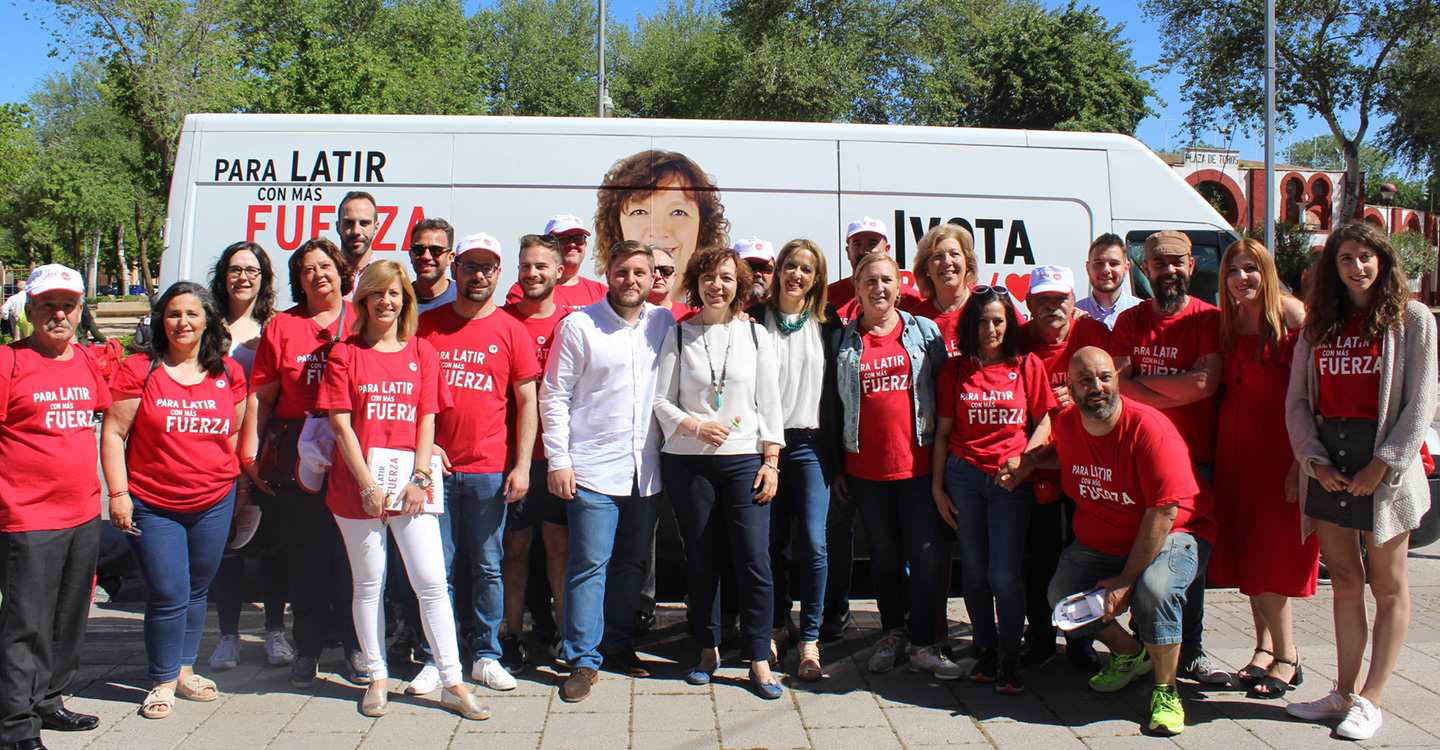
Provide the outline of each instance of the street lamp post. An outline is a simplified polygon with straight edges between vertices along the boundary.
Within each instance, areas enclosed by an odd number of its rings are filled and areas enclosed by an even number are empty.
[[[1276,70],[1275,55],[1275,0],[1265,0],[1265,121],[1264,125],[1265,173],[1265,193],[1264,238],[1266,247],[1271,253],[1275,252],[1275,204],[1277,192],[1275,188],[1274,129]]]
[[[608,95],[606,77],[605,50],[606,42],[606,0],[598,0],[597,41],[597,52],[598,56],[597,71],[597,117],[607,117],[608,101]]]

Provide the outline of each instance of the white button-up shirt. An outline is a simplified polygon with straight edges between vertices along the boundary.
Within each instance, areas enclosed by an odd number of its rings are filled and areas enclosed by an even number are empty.
[[[636,483],[641,496],[655,495],[661,490],[659,459],[662,434],[652,412],[661,348],[675,321],[668,310],[647,302],[634,325],[618,315],[606,298],[566,316],[556,329],[539,397],[545,449],[550,470],[573,468],[577,484],[597,493],[618,496],[628,496]]]

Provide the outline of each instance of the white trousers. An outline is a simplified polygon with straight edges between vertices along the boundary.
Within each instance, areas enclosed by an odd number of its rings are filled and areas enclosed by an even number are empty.
[[[447,687],[461,684],[463,673],[458,651],[456,629],[444,565],[442,543],[437,517],[431,513],[374,519],[354,519],[334,516],[346,547],[353,579],[352,609],[357,638],[372,680],[388,680],[385,652],[381,602],[386,566],[386,525],[395,538],[419,604],[423,628],[436,660],[443,684]]]

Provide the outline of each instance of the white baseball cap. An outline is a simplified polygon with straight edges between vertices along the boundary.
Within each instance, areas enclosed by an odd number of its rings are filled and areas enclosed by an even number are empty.
[[[82,278],[78,272],[61,264],[47,264],[35,268],[28,277],[25,290],[29,297],[36,297],[49,291],[65,291],[81,297],[84,293],[84,286]]]
[[[1028,294],[1056,293],[1073,294],[1074,290],[1074,276],[1070,268],[1056,265],[1046,265],[1034,268],[1030,273]]]
[[[758,238],[739,239],[733,244],[732,249],[739,254],[742,260],[758,260],[773,263],[775,258],[774,246],[771,242]]]
[[[551,217],[547,222],[544,233],[549,236],[579,232],[588,236],[592,233],[587,230],[579,217],[572,214],[562,214]]]
[[[501,244],[495,237],[483,232],[478,232],[463,237],[457,244],[454,257],[459,258],[469,251],[485,251],[494,255],[498,259],[502,258]]]
[[[846,241],[859,234],[866,233],[873,233],[882,236],[889,244],[890,238],[887,226],[882,221],[866,216],[851,222],[848,226],[846,234]]]

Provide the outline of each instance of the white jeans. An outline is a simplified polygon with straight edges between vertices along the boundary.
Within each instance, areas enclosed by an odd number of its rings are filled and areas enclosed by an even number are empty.
[[[461,684],[463,672],[459,657],[455,624],[444,566],[442,543],[437,517],[431,513],[406,516],[392,516],[385,519],[354,519],[334,516],[346,547],[353,579],[352,609],[357,638],[372,680],[387,680],[381,600],[386,567],[386,525],[395,537],[420,609],[423,628],[436,660],[443,684],[447,687]]]

